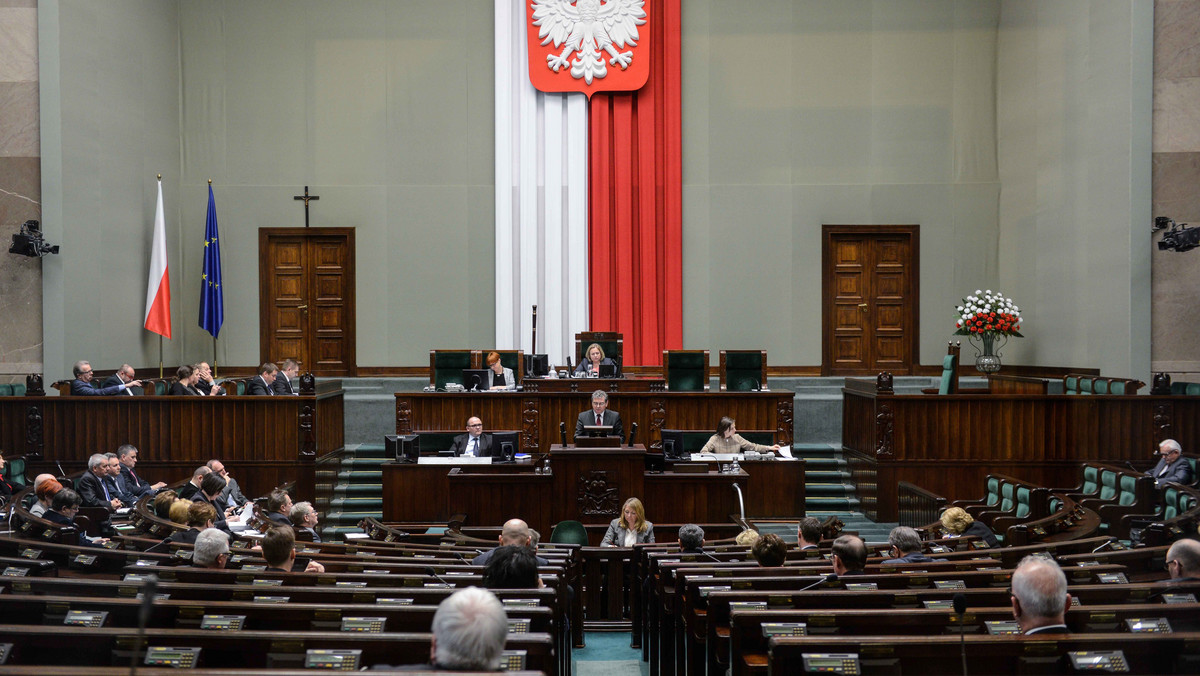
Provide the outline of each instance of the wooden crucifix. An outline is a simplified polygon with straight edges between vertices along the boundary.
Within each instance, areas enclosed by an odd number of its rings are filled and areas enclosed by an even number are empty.
[[[309,228],[309,200],[319,200],[319,196],[309,196],[309,187],[306,185],[304,189],[304,195],[300,195],[294,196],[294,200],[304,200],[305,216],[305,227]]]

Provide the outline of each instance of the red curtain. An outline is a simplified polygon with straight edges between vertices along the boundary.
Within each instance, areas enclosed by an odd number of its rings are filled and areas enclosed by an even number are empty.
[[[682,347],[682,206],[680,42],[680,0],[652,0],[648,20],[652,63],[647,85],[633,93],[595,94],[590,99],[589,142],[589,261],[590,330],[624,333],[624,365],[660,364],[662,350]]]

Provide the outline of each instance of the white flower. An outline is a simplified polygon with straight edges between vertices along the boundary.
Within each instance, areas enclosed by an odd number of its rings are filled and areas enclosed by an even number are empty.
[[[982,294],[983,292],[982,290],[978,290],[978,289],[974,292],[977,296]]]

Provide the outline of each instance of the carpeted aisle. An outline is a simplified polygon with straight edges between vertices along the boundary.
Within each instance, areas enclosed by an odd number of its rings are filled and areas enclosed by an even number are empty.
[[[642,662],[640,652],[629,647],[630,635],[626,632],[585,632],[586,648],[573,651],[574,669],[576,676],[648,676],[648,666]]]

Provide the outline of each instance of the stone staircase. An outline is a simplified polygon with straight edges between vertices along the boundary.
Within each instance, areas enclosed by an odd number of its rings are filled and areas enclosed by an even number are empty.
[[[323,532],[336,539],[340,533],[357,531],[357,523],[366,516],[380,517],[382,510],[381,464],[384,460],[382,437],[394,430],[395,392],[419,392],[428,382],[423,378],[357,378],[343,380],[345,394],[345,435],[347,451],[339,468],[323,478],[335,487],[322,521]],[[834,514],[846,522],[846,531],[858,531],[868,541],[886,541],[888,531],[897,524],[875,524],[858,513],[859,501],[854,495],[847,463],[841,452],[842,389],[845,378],[771,378],[771,388],[795,391],[793,454],[806,460],[806,510],[809,515],[823,519]],[[893,386],[898,394],[918,394],[922,388],[935,387],[938,379],[927,377],[896,377]],[[985,379],[965,378],[960,381],[963,387],[986,387]],[[793,524],[789,536],[794,539],[796,530]],[[711,386],[715,390],[719,385],[715,378]]]

